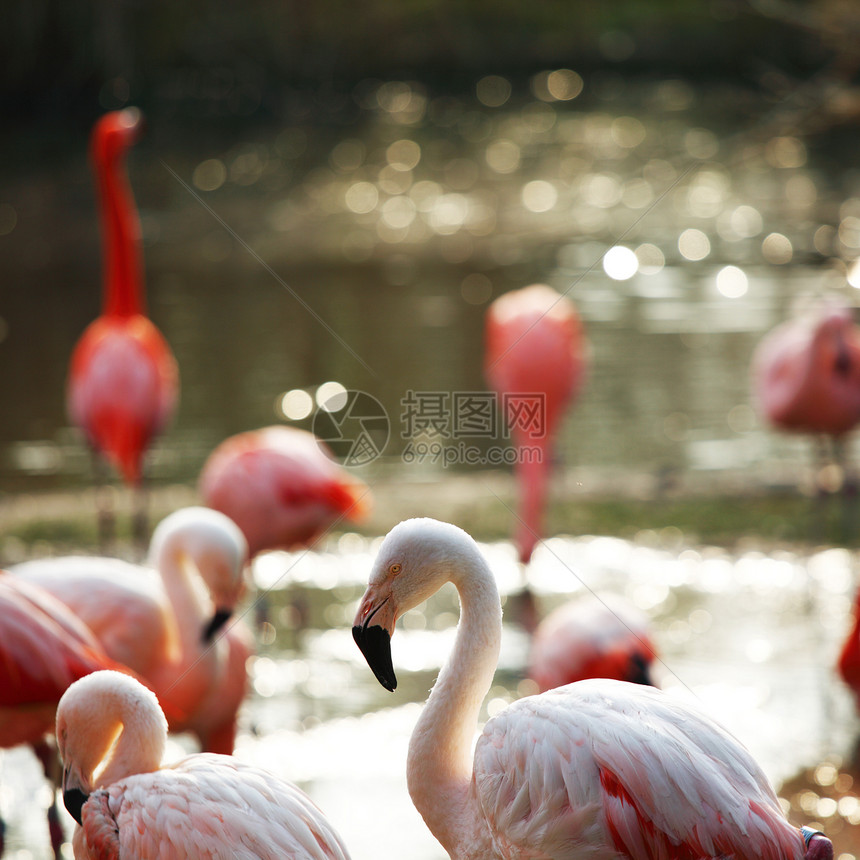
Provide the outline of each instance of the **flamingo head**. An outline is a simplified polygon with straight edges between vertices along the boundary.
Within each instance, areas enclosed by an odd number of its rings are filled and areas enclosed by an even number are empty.
[[[110,112],[102,116],[94,125],[91,138],[91,151],[93,159],[96,163],[103,164],[113,161],[122,156],[138,140],[143,128],[143,115],[138,108],[130,107],[119,111]]]
[[[231,617],[244,590],[244,574],[248,560],[248,545],[243,533],[229,517],[217,511],[203,507],[189,507],[174,512],[159,523],[153,534],[150,551],[151,562],[161,570],[166,563],[178,564],[200,578],[208,590],[213,607],[213,614],[204,626],[202,633],[203,642],[208,644]]]
[[[379,682],[386,690],[395,691],[397,681],[392,662],[390,644],[397,619],[429,598],[447,582],[454,580],[465,560],[480,554],[476,544],[468,534],[455,526],[426,518],[418,518],[402,522],[393,528],[382,543],[371,573],[367,589],[359,604],[353,627],[353,637]]]

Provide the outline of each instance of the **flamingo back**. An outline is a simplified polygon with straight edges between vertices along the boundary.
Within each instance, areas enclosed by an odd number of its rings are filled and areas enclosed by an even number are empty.
[[[565,858],[660,858],[687,860],[725,856],[741,860],[800,860],[804,855],[803,837],[787,821],[764,774],[743,747],[702,712],[688,704],[681,707],[655,688],[605,680],[581,682],[517,701],[489,721],[477,743],[472,790],[502,858],[546,857]]]
[[[778,326],[763,339],[753,355],[752,378],[754,396],[762,413],[771,424],[786,431],[821,433],[839,436],[853,429],[860,420],[860,329],[853,322],[850,310],[845,306],[829,302]]]
[[[143,456],[153,437],[163,430],[172,416],[178,399],[178,372],[175,359],[163,337],[149,319],[141,315],[120,318],[100,317],[85,330],[73,353],[67,387],[67,406],[71,420],[84,430],[91,444],[109,458],[131,484],[138,482],[141,476]]]
[[[581,388],[587,363],[584,329],[579,315],[571,301],[548,286],[537,284],[502,295],[488,309],[486,320],[485,374],[491,386],[498,392],[505,394],[542,394],[545,398],[545,420],[547,437],[556,428],[566,408]],[[522,433],[516,423],[512,429],[515,439]]]
[[[96,860],[124,857],[180,858],[193,856],[215,860],[267,860],[286,857],[295,860],[349,860],[349,855],[340,838],[313,802],[299,788],[274,778],[268,773],[225,756],[201,753],[154,772],[129,776],[93,793],[82,809],[82,826],[77,829],[74,841],[75,857]]]
[[[325,453],[321,444],[312,434],[295,428],[276,426],[238,434],[222,442],[210,455],[201,473],[199,484],[201,495],[207,505],[229,516],[244,531],[252,556],[265,549],[288,548],[307,544],[340,517],[353,521],[361,519],[369,509],[368,490],[364,483],[350,475]]]

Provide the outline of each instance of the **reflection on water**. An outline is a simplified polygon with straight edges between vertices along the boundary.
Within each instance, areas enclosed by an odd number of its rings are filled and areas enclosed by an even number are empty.
[[[695,87],[682,81],[625,82],[608,74],[584,80],[573,70],[555,69],[536,75],[527,88],[496,75],[482,78],[468,96],[438,95],[413,82],[364,82],[328,113],[302,113],[289,125],[236,131],[152,120],[150,134],[131,155],[131,177],[142,213],[151,312],[180,360],[183,389],[178,419],[159,444],[151,473],[157,481],[191,481],[211,448],[227,434],[283,419],[283,394],[333,381],[378,397],[400,432],[407,391],[481,391],[482,322],[485,305],[499,293],[537,280],[568,290],[586,319],[593,358],[588,384],[565,433],[561,454],[570,465],[643,471],[743,469],[760,480],[772,480],[775,464],[793,468],[808,452],[797,440],[777,438],[763,427],[749,404],[748,361],[758,337],[786,315],[795,297],[827,288],[853,295],[849,267],[860,246],[860,200],[821,136],[805,141],[802,122],[747,92]],[[6,161],[0,213],[0,262],[6,275],[0,328],[6,372],[0,378],[4,420],[0,433],[0,474],[9,490],[75,486],[89,479],[89,462],[63,413],[63,382],[71,345],[98,308],[99,248],[83,134],[79,131],[49,163]],[[379,467],[397,465],[404,441],[396,431]]]
[[[776,785],[812,767],[802,786],[793,781],[784,794],[794,822],[814,820],[843,832],[843,849],[860,856],[860,844],[845,842],[859,820],[853,783],[816,769],[823,763],[848,762],[859,724],[852,701],[831,670],[851,613],[856,557],[847,551],[832,549],[811,554],[742,552],[687,546],[643,533],[634,541],[592,537],[555,537],[537,550],[529,575],[544,610],[585,590],[622,593],[650,617],[662,659],[656,674],[671,695],[698,701],[746,744]],[[318,552],[266,555],[257,562],[254,578],[269,600],[259,653],[249,666],[254,691],[245,708],[236,754],[301,784],[338,825],[356,860],[369,860],[381,851],[428,860],[443,860],[444,856],[410,803],[405,785],[405,759],[409,736],[438,669],[452,645],[457,613],[456,593],[448,586],[422,609],[409,612],[400,623],[391,648],[400,684],[393,695],[380,688],[352,640],[350,627],[378,542],[349,534]],[[47,857],[41,809],[50,796],[40,788],[34,802],[23,788],[41,786],[38,767],[23,749],[3,754],[1,777],[0,810],[9,822],[12,857]],[[522,679],[527,646],[525,633],[508,620],[505,627],[500,665],[481,719],[529,691]],[[485,545],[505,600],[521,586],[513,546],[502,542]],[[181,737],[171,745],[172,757],[189,748]],[[835,805],[811,799],[813,789],[819,797],[835,797]]]

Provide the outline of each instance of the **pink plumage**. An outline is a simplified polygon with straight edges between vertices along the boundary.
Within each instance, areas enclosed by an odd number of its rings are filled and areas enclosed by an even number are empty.
[[[103,307],[101,315],[85,329],[72,354],[67,387],[67,405],[71,420],[82,429],[93,448],[108,458],[130,484],[140,483],[144,456],[153,438],[163,430],[172,416],[178,396],[178,372],[176,362],[167,342],[145,313],[140,238],[140,224],[124,166],[125,155],[138,136],[142,121],[139,110],[128,109],[103,115],[92,131],[91,153],[97,181],[103,237],[104,270]]]
[[[349,855],[338,834],[315,804],[297,787],[258,768],[241,763],[232,757],[210,754],[191,755],[171,765],[161,764],[168,730],[155,695],[136,681],[114,672],[99,672],[70,687],[58,706],[56,731],[58,747],[64,766],[64,802],[79,824],[72,843],[77,860],[114,860],[130,858],[169,860],[191,857],[213,860],[282,860],[348,860]]]
[[[199,739],[202,750],[227,754],[233,750],[238,712],[247,691],[246,659],[253,653],[253,639],[243,623],[234,619],[227,629],[222,631],[243,592],[247,547],[239,528],[223,514],[203,507],[180,508],[160,522],[153,535],[150,554],[151,566],[141,566],[110,558],[75,556],[35,560],[11,568],[17,577],[47,590],[86,623],[111,658],[135,671],[158,694],[169,716],[172,731],[192,731]]]
[[[407,762],[407,785],[414,804],[452,860],[548,858],[555,860],[706,860],[729,856],[735,860],[791,860],[832,858],[832,845],[822,834],[804,834],[788,822],[767,779],[748,751],[700,708],[676,700],[656,688],[607,679],[586,680],[519,700],[490,717],[473,747],[474,730],[497,667],[502,631],[500,600],[494,577],[478,545],[461,528],[429,519],[413,519],[395,526],[381,544],[355,617],[353,636],[379,681],[390,691],[397,687],[390,646],[397,620],[452,582],[460,595],[461,613],[456,640],[412,733]]]
[[[754,354],[752,368],[754,394],[761,412],[774,427],[788,432],[817,433],[840,437],[852,430],[860,420],[860,329],[854,324],[850,307],[832,297],[815,305],[775,328],[761,341]]]
[[[520,559],[524,564],[530,559],[534,546],[543,533],[543,519],[554,439],[566,410],[578,395],[583,382],[587,361],[584,329],[576,308],[571,300],[545,285],[537,284],[502,295],[487,310],[484,370],[489,384],[500,395],[518,454],[515,469],[520,499],[515,539]],[[528,418],[528,413],[517,408],[539,397],[539,424]]]
[[[322,443],[306,431],[284,426],[271,426],[259,430],[243,432],[224,441],[209,456],[200,475],[199,487],[202,498],[208,506],[224,513],[239,525],[246,537],[252,557],[264,550],[305,546],[337,520],[358,521],[367,513],[371,502],[369,488],[336,463],[326,452]]]
[[[544,691],[589,678],[608,678],[638,683],[652,684],[650,669],[657,652],[645,615],[626,601],[612,595],[585,595],[560,605],[542,620],[532,636],[527,674]]]

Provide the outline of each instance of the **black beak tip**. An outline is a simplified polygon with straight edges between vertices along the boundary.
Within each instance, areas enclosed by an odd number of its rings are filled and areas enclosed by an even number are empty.
[[[228,621],[232,614],[231,610],[222,610],[220,609],[215,611],[212,617],[203,630],[202,639],[204,644],[209,644],[224,625]]]
[[[392,662],[390,646],[390,635],[385,629],[377,625],[366,626],[356,625],[352,630],[354,639],[378,681],[387,691],[394,692],[397,686],[397,681]]]
[[[63,801],[66,808],[70,814],[80,826],[82,823],[82,807],[88,801],[88,796],[84,792],[77,788],[72,788],[64,791],[63,796]]]

